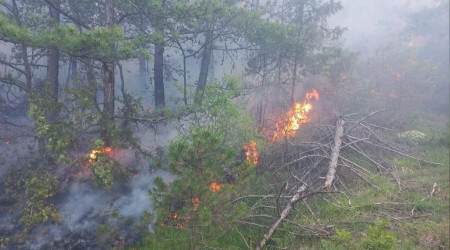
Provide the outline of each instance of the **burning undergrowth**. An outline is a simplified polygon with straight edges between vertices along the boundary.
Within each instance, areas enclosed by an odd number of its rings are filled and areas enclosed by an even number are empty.
[[[7,249],[94,249],[120,247],[135,244],[141,237],[143,233],[152,230],[152,225],[154,221],[151,198],[147,192],[153,188],[155,178],[160,177],[169,183],[174,177],[169,173],[155,168],[148,159],[137,160],[134,151],[104,147],[93,147],[85,157],[79,153],[73,154],[80,159],[77,165],[56,165],[49,162],[47,167],[39,167],[39,162],[34,161],[23,158],[19,161],[15,158],[23,154],[29,156],[30,147],[36,147],[35,141],[14,140],[6,145],[0,145],[5,148],[3,156],[12,155],[12,160],[2,167],[0,190],[0,238],[8,240]],[[44,169],[53,169],[52,174],[58,183],[52,191],[45,206],[53,207],[60,218],[60,222],[49,219],[27,229],[18,221],[24,214],[25,203],[30,197],[26,192],[26,185],[36,172],[48,171]],[[115,162],[112,166],[112,172],[127,173],[116,179],[108,189],[101,188],[94,178],[95,174],[93,167],[96,163],[99,171],[105,168],[104,161]],[[39,204],[31,207],[30,216],[38,213]],[[150,145],[151,139],[156,139],[154,135],[142,135]],[[167,138],[158,142],[168,142]],[[23,149],[17,150],[18,146]]]
[[[50,200],[61,217],[61,221],[57,224],[45,223],[35,227],[29,232],[28,236],[16,243],[11,240],[9,247],[14,248],[26,247],[28,249],[94,249],[117,246],[131,245],[140,239],[141,233],[151,229],[152,219],[146,224],[140,219],[143,214],[151,214],[152,205],[148,192],[153,186],[153,180],[158,176],[169,182],[173,178],[168,172],[147,170],[142,171],[136,176],[127,181],[113,185],[110,190],[101,189],[80,179],[69,181],[63,181],[60,185],[60,192]],[[20,214],[10,212],[1,214],[1,235],[20,235],[20,227],[14,224]],[[2,211],[7,211],[7,208],[2,208]]]
[[[273,135],[268,137],[268,140],[273,142],[280,141],[284,139],[288,139],[296,136],[299,129],[300,129],[301,125],[310,121],[309,114],[313,108],[312,100],[320,101],[320,96],[316,89],[312,89],[312,92],[307,92],[305,97],[305,101],[301,102],[295,102],[290,110],[285,114],[278,118],[275,124],[275,128],[273,132]]]

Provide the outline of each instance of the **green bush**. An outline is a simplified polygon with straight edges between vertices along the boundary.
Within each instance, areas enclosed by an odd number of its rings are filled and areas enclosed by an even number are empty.
[[[26,188],[26,194],[28,198],[22,217],[19,219],[19,223],[25,225],[24,233],[30,230],[36,225],[41,223],[46,222],[50,219],[55,223],[59,223],[61,217],[58,213],[55,207],[47,203],[47,201],[50,197],[54,196],[59,183],[57,179],[53,177],[46,173],[36,172],[31,178],[27,180],[25,184]]]
[[[363,233],[364,238],[361,242],[360,245],[362,249],[379,250],[385,250],[394,249],[395,244],[397,240],[395,235],[391,232],[384,228],[389,224],[389,220],[383,220],[377,219],[374,226],[369,226],[367,234]]]

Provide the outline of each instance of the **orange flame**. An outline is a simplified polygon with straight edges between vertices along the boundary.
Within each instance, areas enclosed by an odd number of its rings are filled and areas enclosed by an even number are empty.
[[[256,148],[256,142],[252,140],[250,140],[250,144],[248,145],[244,145],[243,148],[246,152],[246,159],[248,163],[253,162],[255,165],[258,164],[258,152]],[[253,158],[253,161],[250,160]]]
[[[218,183],[214,181],[213,181],[209,187],[210,191],[214,193],[220,191],[222,186],[224,185],[222,183]]]
[[[320,96],[316,89],[312,89],[312,91],[307,93],[306,94],[306,99],[309,101],[313,98],[318,101],[320,100]]]
[[[275,125],[275,129],[273,137],[272,136],[271,141],[279,141],[283,139],[286,139],[294,137],[297,135],[298,130],[303,123],[309,122],[308,113],[312,110],[313,106],[309,101],[313,98],[318,101],[320,98],[320,94],[314,89],[310,92],[306,93],[306,98],[307,100],[302,103],[296,102],[293,108],[283,117],[278,120]]]
[[[194,197],[196,198],[192,198],[192,200],[194,207],[194,211],[198,210],[200,203],[200,201],[198,197]]]
[[[95,149],[93,149],[89,155],[89,158],[88,163],[92,163],[95,159],[96,160],[98,155],[102,153],[112,152],[112,148],[110,147],[102,147],[102,149],[101,150]]]

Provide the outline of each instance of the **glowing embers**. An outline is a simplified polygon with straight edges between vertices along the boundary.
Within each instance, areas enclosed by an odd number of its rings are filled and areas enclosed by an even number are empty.
[[[191,217],[189,216],[183,216],[185,217],[179,216],[177,211],[176,211],[172,213],[171,213],[165,221],[159,224],[161,226],[175,226],[178,228],[184,228],[185,225],[190,222]]]
[[[197,197],[193,198],[192,197],[192,202],[194,207],[194,211],[198,210],[198,209],[200,205],[200,199]]]
[[[256,142],[252,140],[251,139],[249,145],[244,145],[243,148],[246,152],[245,151],[247,163],[249,163],[253,162],[255,165],[258,164],[258,152],[256,148]]]
[[[278,119],[275,125],[275,130],[273,136],[268,140],[273,141],[282,141],[280,140],[291,138],[296,136],[301,125],[309,121],[308,113],[313,109],[313,105],[310,103],[311,99],[320,100],[320,94],[313,88],[311,92],[306,93],[306,100],[301,103],[295,101],[294,107],[289,110],[285,115]]]
[[[218,183],[214,181],[210,184],[209,189],[210,191],[214,193],[220,191],[223,185],[222,183]]]

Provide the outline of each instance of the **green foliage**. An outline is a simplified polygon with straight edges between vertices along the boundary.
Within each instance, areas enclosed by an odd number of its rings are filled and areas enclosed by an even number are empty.
[[[81,33],[78,28],[71,24],[54,26],[51,30],[39,30],[35,33],[30,29],[24,26],[17,25],[10,21],[4,16],[0,15],[0,36],[5,40],[17,43],[25,43],[36,47],[47,48],[56,48],[69,54],[76,56],[90,55],[93,58],[105,60],[111,60],[126,59],[132,57],[137,57],[145,52],[141,48],[143,41],[141,36],[134,40],[126,40],[124,30],[118,26],[110,27],[96,27],[90,30],[85,31]]]
[[[10,239],[7,237],[3,237],[1,238],[0,239],[0,249],[3,249],[7,247]]]
[[[427,139],[427,135],[424,133],[419,131],[413,130],[409,130],[411,131],[407,131],[400,133],[398,133],[397,136],[399,140],[409,144],[416,144],[416,145],[421,143]]]
[[[140,218],[140,221],[145,224],[149,225],[153,222],[153,218],[154,220],[152,213],[148,211],[144,211]]]
[[[89,128],[96,124],[101,117],[96,108],[95,98],[95,84],[93,83],[87,86],[71,87],[66,86],[63,90],[66,95],[66,99],[55,102],[52,98],[52,91],[48,84],[44,84],[43,91],[35,93],[29,96],[28,100],[30,104],[28,114],[33,118],[33,122],[37,132],[37,136],[46,140],[46,145],[57,161],[65,163],[69,163],[68,150],[75,146],[80,134],[84,132]]]
[[[191,125],[189,129],[184,131],[181,137],[171,143],[168,152],[168,168],[178,177],[168,185],[160,178],[155,178],[155,186],[151,193],[157,210],[157,223],[160,227],[157,235],[152,235],[148,241],[153,243],[160,237],[181,237],[186,230],[191,232],[193,244],[198,244],[202,234],[214,229],[217,233],[217,237],[212,236],[207,239],[208,244],[216,245],[216,240],[227,230],[231,230],[237,217],[243,217],[251,210],[246,203],[229,204],[231,197],[246,188],[249,181],[253,176],[254,169],[246,163],[245,158],[241,159],[237,157],[244,143],[256,133],[251,126],[251,122],[245,113],[240,111],[241,106],[234,98],[238,97],[242,88],[239,80],[235,77],[228,77],[223,84],[212,83],[207,86],[205,97],[200,106],[191,106],[187,109],[191,111],[187,118]],[[211,186],[213,182],[219,186],[218,190],[212,191]],[[220,229],[215,226],[220,224]],[[171,228],[176,226],[176,230]]]
[[[389,220],[385,219],[383,220],[379,219],[375,221],[375,226],[369,226],[367,234],[363,233],[364,238],[361,242],[360,246],[364,249],[394,249],[397,240],[395,235],[391,232],[384,228],[389,224]]]
[[[63,91],[65,98],[55,103],[52,99],[52,91],[47,84],[44,84],[42,92],[30,94],[28,98],[30,105],[28,114],[33,118],[33,122],[37,132],[37,136],[46,140],[46,146],[55,159],[63,163],[69,163],[68,152],[71,149],[77,144],[81,134],[92,131],[103,122],[101,113],[96,100],[96,93],[99,86],[94,82],[85,84],[77,84],[73,86],[64,86]],[[117,122],[113,120],[104,125],[107,129],[108,134],[112,141],[112,147],[128,147],[139,148],[138,141],[133,135],[131,128],[127,126],[122,126]],[[138,116],[138,113],[142,111],[139,101],[128,94],[123,107],[120,111],[124,114],[125,120]],[[107,169],[102,169],[95,167],[99,175],[105,176],[109,176]]]
[[[42,92],[30,95],[28,100],[30,104],[28,113],[33,119],[33,121],[38,137],[47,139],[47,147],[52,150],[58,160],[62,162],[67,162],[67,150],[74,137],[73,133],[64,133],[65,125],[63,121],[56,121],[56,115],[61,112],[63,106],[62,102],[55,102],[52,97],[52,91],[48,84],[44,84]]]
[[[110,158],[102,154],[101,154],[97,156],[97,157],[93,162],[89,164],[89,169],[91,169],[93,173],[93,177],[96,183],[102,187],[108,189],[110,188],[113,182],[113,177],[112,170],[113,164],[114,164]]]
[[[342,230],[337,229],[336,231],[336,235],[332,236],[332,240],[338,245],[348,245],[353,238],[351,233],[346,231],[347,230],[342,229]]]
[[[86,161],[88,162],[88,167],[92,172],[94,181],[100,186],[106,189],[109,189],[113,183],[113,173],[112,169],[116,163],[113,159],[105,155],[106,149],[111,150],[111,148],[104,148],[104,143],[101,139],[97,139],[93,141],[94,149],[93,151],[89,153],[86,157]]]
[[[23,216],[19,219],[19,223],[24,225],[25,227],[24,231],[27,232],[36,225],[41,223],[46,222],[50,219],[55,223],[58,223],[61,219],[61,217],[53,206],[47,203],[47,199],[48,199],[55,195],[56,190],[58,186],[58,180],[47,173],[38,172],[25,182],[26,190],[26,194],[28,198],[24,210]]]
[[[111,227],[108,223],[104,223],[97,226],[96,231],[95,230],[97,242],[101,245],[106,245],[112,241],[113,239],[117,239],[119,235],[118,231]]]
[[[225,142],[233,145],[237,147],[243,147],[242,143],[258,136],[256,129],[253,128],[251,116],[246,111],[246,106],[244,102],[240,102],[238,98],[241,94],[243,88],[241,80],[236,76],[225,76],[223,83],[209,82],[205,90],[205,95],[202,101],[201,105],[193,104],[187,107],[185,112],[189,114],[185,120],[190,123],[190,128],[195,129],[199,128],[224,137]],[[183,132],[188,133],[191,131],[184,131]]]

